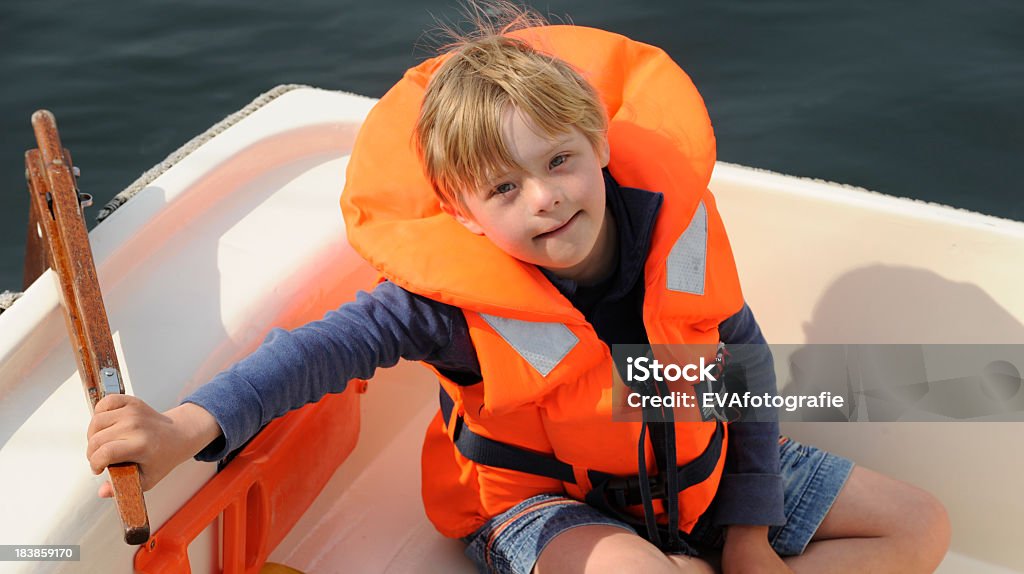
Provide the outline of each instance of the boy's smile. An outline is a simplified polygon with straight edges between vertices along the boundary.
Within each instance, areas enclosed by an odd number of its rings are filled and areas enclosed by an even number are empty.
[[[606,212],[604,178],[601,170],[609,161],[608,141],[602,141],[597,150],[576,127],[553,137],[546,136],[530,118],[510,107],[505,111],[502,123],[502,137],[516,165],[511,171],[492,177],[484,189],[466,191],[463,198],[468,215],[454,210],[448,211],[471,232],[484,235],[505,252],[520,260],[546,268],[557,276],[589,285],[602,280],[610,273],[615,262],[616,237],[613,220]]]

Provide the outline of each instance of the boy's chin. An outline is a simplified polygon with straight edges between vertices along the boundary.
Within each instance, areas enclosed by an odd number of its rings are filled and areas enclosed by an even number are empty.
[[[567,279],[578,280],[579,276],[585,273],[585,269],[584,262],[585,258],[582,258],[578,261],[571,261],[548,262],[549,264],[544,264],[538,265],[559,278]]]

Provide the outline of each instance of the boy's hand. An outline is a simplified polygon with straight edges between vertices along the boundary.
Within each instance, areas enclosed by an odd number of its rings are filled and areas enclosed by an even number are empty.
[[[732,525],[727,527],[726,537],[722,553],[722,569],[724,574],[792,574],[792,570],[786,565],[769,544],[767,536],[768,526],[761,526]]]
[[[140,399],[129,395],[111,394],[97,402],[87,433],[88,438],[87,457],[94,473],[99,474],[110,464],[133,461],[139,465],[143,491],[149,490],[179,464],[190,458],[220,435],[221,429],[211,414],[197,405],[186,403],[160,414]],[[105,482],[98,491],[99,497],[112,497],[113,491],[110,482]]]

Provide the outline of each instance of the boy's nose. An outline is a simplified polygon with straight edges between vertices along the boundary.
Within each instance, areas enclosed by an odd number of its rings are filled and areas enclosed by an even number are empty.
[[[533,213],[544,213],[550,211],[560,204],[560,196],[558,190],[553,186],[548,185],[542,182],[525,182],[524,185],[528,202]]]

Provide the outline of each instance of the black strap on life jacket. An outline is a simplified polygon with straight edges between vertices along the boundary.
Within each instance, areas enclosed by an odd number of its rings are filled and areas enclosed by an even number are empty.
[[[664,494],[665,505],[668,521],[667,528],[660,530],[655,518],[653,506],[653,493],[646,486],[649,481],[641,481],[641,496],[643,500],[645,524],[647,528],[648,538],[658,547],[666,551],[677,552],[693,555],[696,551],[679,535],[678,526],[679,522],[678,499],[678,474],[663,470],[676,468],[675,425],[671,408],[645,406],[642,410],[642,423],[643,427],[638,446],[638,469],[641,474],[646,475],[644,431],[650,431],[651,442],[658,474],[656,478]],[[667,385],[662,381],[654,383],[653,389],[647,389],[647,394],[668,395],[669,391]]]
[[[724,425],[717,420],[715,431],[705,450],[691,462],[677,467],[675,472],[665,472],[663,468],[671,468],[675,462],[674,423],[665,420],[666,413],[662,412],[650,421],[644,420],[638,447],[640,475],[619,476],[588,469],[588,477],[592,486],[586,497],[586,502],[612,517],[619,519],[647,534],[646,538],[663,550],[695,554],[692,548],[678,535],[678,493],[709,478],[721,457]],[[479,435],[466,426],[461,415],[452,418],[454,401],[441,385],[439,396],[442,415],[446,424],[455,425],[450,434],[456,447],[463,456],[479,464],[542,476],[572,484],[577,483],[573,466],[551,456],[527,450]],[[654,476],[647,476],[645,456],[645,433],[651,429],[652,445],[659,461],[659,473]],[[670,522],[668,526],[657,525],[654,520],[652,499],[665,499]],[[644,505],[646,518],[642,521],[625,511],[626,506]],[[670,447],[672,451],[671,457],[663,456]]]

